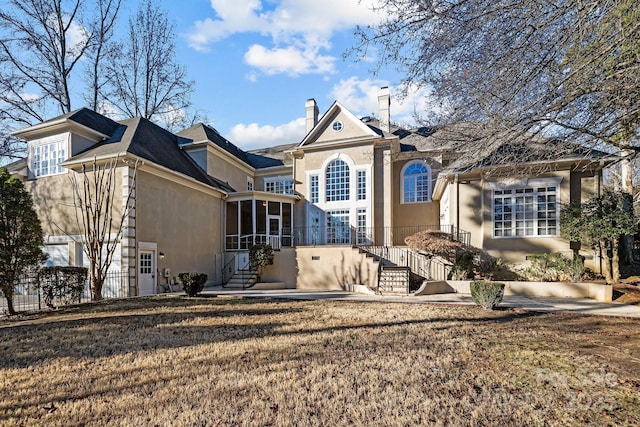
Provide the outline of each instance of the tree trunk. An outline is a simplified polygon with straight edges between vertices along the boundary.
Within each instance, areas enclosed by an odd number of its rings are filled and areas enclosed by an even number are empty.
[[[12,316],[16,314],[13,303],[13,297],[12,292],[9,294],[3,291],[4,294],[7,301],[7,306],[9,315]]]
[[[102,287],[104,280],[102,276],[99,271],[95,271],[93,266],[91,273],[91,301],[98,301],[102,300]]]
[[[606,282],[610,284],[613,282],[611,270],[611,261],[609,257],[608,250],[607,246],[605,241],[600,241],[600,245],[602,253],[602,257],[604,261],[604,271],[603,271],[605,278]]]
[[[607,282],[612,284],[618,282],[620,278],[619,263],[619,244],[617,239],[613,239],[612,244],[612,261],[611,259],[612,275],[611,273],[612,282]]]

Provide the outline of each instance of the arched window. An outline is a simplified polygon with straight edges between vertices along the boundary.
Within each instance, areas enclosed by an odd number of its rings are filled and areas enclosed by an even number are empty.
[[[326,202],[339,201],[350,200],[350,170],[348,164],[344,161],[336,158],[327,165],[325,174],[326,192]]]
[[[430,191],[431,175],[429,167],[421,161],[409,162],[403,169],[402,174],[402,203],[413,203],[426,202],[430,201]]]

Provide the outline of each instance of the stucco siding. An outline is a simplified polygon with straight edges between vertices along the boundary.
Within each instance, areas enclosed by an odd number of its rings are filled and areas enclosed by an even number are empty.
[[[222,157],[222,155],[209,149],[207,153],[207,167],[206,169],[208,174],[220,180],[228,183],[231,187],[237,191],[247,191],[247,177],[252,175],[252,173],[240,167],[233,162]]]
[[[160,275],[164,268],[170,268],[173,277],[180,272],[196,271],[207,273],[209,277],[208,283],[219,283],[221,279],[222,257],[222,203],[220,197],[172,181],[140,170],[136,180],[136,238],[138,242],[152,242],[157,244],[157,251],[164,253],[164,258],[158,257],[158,271]],[[159,278],[159,284],[164,279]]]
[[[76,217],[76,209],[74,205],[74,190],[72,178],[72,174],[76,174],[78,184],[82,187],[82,173],[70,171],[61,174],[41,177],[25,181],[25,187],[32,197],[35,209],[41,221],[44,234],[50,236],[82,235]],[[112,231],[118,230],[122,211],[122,202],[114,203],[113,214],[115,219]],[[115,172],[115,184],[114,188],[117,192],[121,187],[122,179],[121,166]],[[94,174],[87,171],[87,177],[91,182]]]
[[[362,284],[374,288],[377,282],[377,262],[349,246],[326,246],[322,247],[296,247],[296,264],[298,272],[297,283],[297,289],[303,289],[342,290],[347,289],[350,284]]]

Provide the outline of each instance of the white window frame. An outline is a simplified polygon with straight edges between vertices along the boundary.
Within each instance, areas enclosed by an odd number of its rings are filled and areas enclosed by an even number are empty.
[[[432,201],[432,170],[429,164],[424,160],[413,160],[406,163],[402,168],[400,174],[400,204],[407,204],[426,203]],[[427,188],[426,192],[427,200],[417,200],[417,191],[414,200],[406,201],[405,198],[405,174],[406,170],[414,164],[419,164],[425,167],[427,171],[426,173],[427,177]],[[412,175],[410,176],[417,177],[422,175]]]
[[[49,137],[36,141],[29,142],[29,169],[31,178],[37,178],[62,174],[66,173],[66,169],[60,166],[60,163],[64,161],[68,158],[69,146],[67,135],[58,135]],[[42,167],[43,159],[36,163],[36,156],[39,155],[47,146],[47,158],[45,159],[47,166],[45,174]],[[62,150],[62,155],[58,154],[57,159],[49,158],[52,152],[50,148],[55,146],[55,152],[59,154]]]
[[[499,183],[491,183],[491,235],[493,239],[532,238],[556,238],[560,236],[560,217],[561,191],[560,184],[563,177],[555,177],[551,178],[526,179],[506,181]],[[517,235],[519,229],[523,229],[523,227],[518,227],[518,221],[526,221],[528,218],[518,218],[515,200],[516,197],[525,197],[529,195],[533,198],[532,207],[532,234],[526,234],[526,224],[524,224],[525,235]],[[554,201],[549,202],[548,199],[543,202],[548,206],[549,203],[555,203],[555,214],[553,218],[538,218],[539,196],[546,197],[554,195]],[[511,219],[506,219],[496,220],[496,195],[500,198],[510,197],[510,211]],[[538,234],[540,225],[539,221],[555,221],[555,234]],[[510,235],[496,236],[497,230],[509,230]],[[509,227],[496,227],[496,225],[507,221],[511,223]],[[548,187],[555,187],[554,193],[549,193]],[[545,188],[545,192],[538,192],[539,188]],[[544,228],[548,231],[550,225],[546,224]],[[502,194],[496,194],[497,191],[502,192]],[[543,212],[550,212],[546,208]],[[526,211],[522,212],[526,215]]]
[[[293,176],[278,176],[276,177],[269,177],[264,179],[264,191],[275,194],[287,194],[291,195],[294,194],[293,187]]]
[[[325,190],[322,198],[325,203],[346,202],[350,201],[354,195],[353,189],[354,169],[352,162],[348,162],[343,158],[334,158],[326,164],[323,170],[323,176],[325,184]],[[338,162],[344,165],[347,175],[345,183],[342,179],[335,187],[330,189],[327,177],[331,165]],[[339,187],[343,186],[345,186],[348,193],[345,198],[339,197]]]
[[[361,169],[356,169],[356,200],[358,201],[367,200],[369,195],[368,182],[368,174],[366,169]],[[361,182],[361,178],[364,180]],[[362,193],[361,190],[365,190]]]
[[[248,176],[247,179],[247,190],[249,191],[253,191],[254,189],[254,180],[253,178]]]
[[[372,164],[355,164],[351,157],[343,153],[338,152],[327,157],[319,169],[305,171],[307,183],[307,192],[306,197],[316,208],[324,212],[323,217],[330,211],[349,210],[349,227],[356,227],[358,219],[358,208],[367,208],[367,217],[368,227],[371,227],[372,218],[371,217],[373,196],[372,193],[372,177]],[[347,200],[326,202],[326,169],[329,163],[336,159],[344,160],[350,168],[349,191],[351,197]],[[366,177],[366,200],[357,200],[357,172],[364,169]],[[318,202],[312,202],[312,186],[311,184],[312,176],[318,176]],[[311,225],[313,218],[313,209],[309,209],[307,215],[307,220]],[[327,227],[326,217],[321,226]]]
[[[309,199],[311,203],[315,204],[319,203],[320,199],[320,179],[319,174],[309,174]]]

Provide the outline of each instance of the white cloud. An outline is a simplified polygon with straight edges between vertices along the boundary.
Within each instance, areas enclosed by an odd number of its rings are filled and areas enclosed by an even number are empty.
[[[380,19],[371,7],[379,0],[288,0],[270,1],[250,0],[211,0],[211,6],[217,16],[197,21],[186,35],[189,46],[200,51],[208,51],[211,45],[234,34],[251,32],[258,33],[271,38],[272,48],[253,44],[244,56],[248,64],[268,74],[283,73],[294,75],[305,73],[330,73],[334,71],[333,64],[336,58],[320,53],[331,49],[331,38],[335,32],[353,28],[354,26],[372,24]],[[296,60],[302,61],[302,65],[297,64]]]
[[[260,125],[256,123],[246,124],[238,124],[233,126],[226,138],[238,146],[245,150],[249,150],[263,147],[300,142],[305,135],[305,118],[299,118],[280,126]]]
[[[268,75],[279,74],[288,74],[291,76],[297,76],[301,74],[315,74],[334,73],[334,57],[319,54],[318,49],[314,48],[300,49],[294,46],[289,46],[285,48],[278,48],[268,49],[261,45],[253,44],[245,54],[245,61],[250,65],[261,70]]]
[[[378,116],[378,92],[381,87],[390,85],[387,81],[376,79],[360,79],[355,76],[337,83],[330,92],[330,96],[340,102],[356,115],[365,116],[369,115]],[[439,113],[441,108],[435,101],[427,88],[408,87],[405,97],[399,96],[400,89],[391,87],[391,118],[393,122],[412,125],[416,122],[416,113],[420,116],[430,116],[434,113]]]
[[[257,74],[255,71],[251,71],[245,75],[245,78],[251,82],[253,83],[257,82]]]

